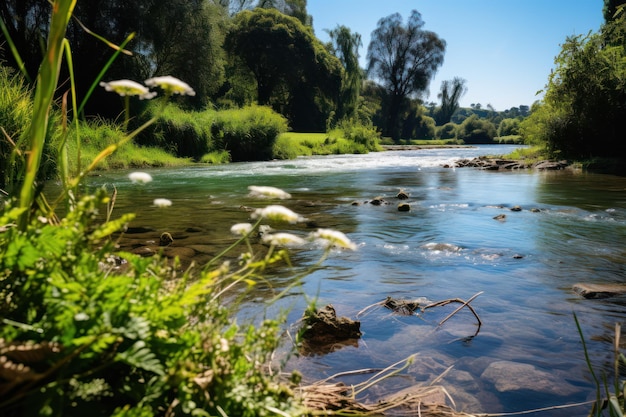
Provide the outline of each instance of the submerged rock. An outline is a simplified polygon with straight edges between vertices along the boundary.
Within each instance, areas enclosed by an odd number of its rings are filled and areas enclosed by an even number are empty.
[[[535,392],[560,396],[568,396],[579,392],[580,388],[566,382],[556,373],[542,370],[532,365],[528,364],[510,361],[495,361],[488,366],[481,375],[481,379],[492,383],[498,392],[532,391]]]
[[[577,283],[573,285],[573,290],[578,294],[584,298],[591,299],[595,299],[608,298],[617,296],[626,295],[626,284],[604,284],[582,283]]]

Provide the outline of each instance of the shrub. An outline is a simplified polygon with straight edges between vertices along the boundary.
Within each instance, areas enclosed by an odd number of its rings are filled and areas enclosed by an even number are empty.
[[[216,145],[214,149],[225,149],[230,153],[232,161],[271,160],[273,146],[279,134],[287,131],[287,119],[267,107],[254,105],[239,109],[228,109],[216,113],[211,128]]]
[[[359,148],[366,152],[351,152],[354,153],[366,153],[369,151],[375,151],[379,150],[379,144],[380,134],[371,123],[365,124],[351,120],[345,120],[340,122],[338,127],[343,133],[343,137],[359,145],[363,146]]]
[[[213,149],[211,137],[211,122],[214,112],[210,111],[200,112],[186,111],[173,104],[169,104],[159,116],[154,125],[138,138],[138,143],[149,146],[157,146],[179,157],[188,157],[198,160],[206,153]],[[147,109],[145,119],[151,118],[157,110],[157,105],[151,104]]]
[[[455,139],[457,135],[457,131],[458,127],[459,126],[454,123],[449,122],[440,127],[438,127],[436,131],[436,135],[437,139]]]
[[[463,121],[459,128],[457,138],[463,140],[466,144],[487,143],[492,143],[496,133],[496,129],[493,123],[488,120],[479,118],[474,114]]]

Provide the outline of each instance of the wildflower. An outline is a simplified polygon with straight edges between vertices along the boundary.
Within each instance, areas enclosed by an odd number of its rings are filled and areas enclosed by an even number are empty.
[[[152,177],[150,174],[142,172],[131,172],[128,177],[134,183],[144,184],[148,183],[152,181]]]
[[[155,77],[145,80],[145,84],[151,87],[157,86],[164,90],[168,94],[179,94],[184,95],[195,96],[195,91],[186,83],[174,77],[170,76],[161,76],[159,77]]]
[[[304,246],[305,240],[297,236],[290,233],[276,233],[274,234],[267,234],[263,236],[263,242],[276,246],[293,247]]]
[[[252,218],[262,218],[270,220],[278,221],[282,221],[290,223],[296,223],[300,221],[304,221],[305,219],[299,215],[287,208],[283,206],[277,205],[271,205],[261,209],[256,209],[254,213],[252,213]]]
[[[157,94],[154,92],[150,92],[148,88],[132,80],[123,79],[121,80],[111,81],[107,83],[101,81],[100,86],[104,87],[106,91],[118,93],[121,97],[127,96],[139,96],[140,99],[149,99],[153,98]]]
[[[326,242],[327,247],[335,246],[351,250],[356,250],[356,245],[343,233],[339,231],[331,229],[319,229],[315,232],[311,233],[310,237],[315,240],[321,240]]]
[[[248,188],[250,192],[249,196],[259,198],[270,198],[287,199],[292,198],[290,194],[280,189],[275,187],[265,186],[249,186]]]
[[[233,225],[230,230],[232,234],[243,236],[248,234],[252,231],[252,227],[254,227],[249,223],[240,223]]]
[[[168,207],[172,205],[172,201],[168,199],[162,198],[158,198],[153,200],[153,205],[160,208]]]

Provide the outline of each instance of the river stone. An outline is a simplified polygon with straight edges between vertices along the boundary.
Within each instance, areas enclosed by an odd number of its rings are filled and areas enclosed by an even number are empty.
[[[191,259],[196,253],[193,248],[183,247],[175,247],[169,246],[163,248],[163,253],[166,257],[171,258],[177,257],[181,259]]]
[[[573,285],[573,290],[578,294],[587,299],[597,299],[614,297],[626,294],[626,284],[603,284],[581,283],[577,283]]]
[[[410,211],[411,207],[410,204],[406,203],[400,203],[397,208],[399,212],[400,211],[402,212],[406,212]]]
[[[490,364],[481,375],[481,379],[489,382],[493,384],[498,392],[510,392],[526,390],[560,396],[566,396],[571,395],[580,391],[580,389],[568,383],[556,374],[550,373],[539,369],[532,365],[517,362],[507,361],[495,361]]]

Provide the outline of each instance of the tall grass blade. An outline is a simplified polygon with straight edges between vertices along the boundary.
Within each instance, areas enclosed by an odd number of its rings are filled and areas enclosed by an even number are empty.
[[[35,182],[41,161],[47,130],[50,109],[58,81],[63,52],[63,43],[69,19],[76,4],[76,0],[56,0],[53,4],[50,30],[46,52],[38,73],[34,101],[34,112],[27,136],[29,152],[27,159],[26,173],[20,194],[20,208],[25,209],[19,220],[18,225],[21,230],[25,230],[29,220],[30,209],[35,198]]]

